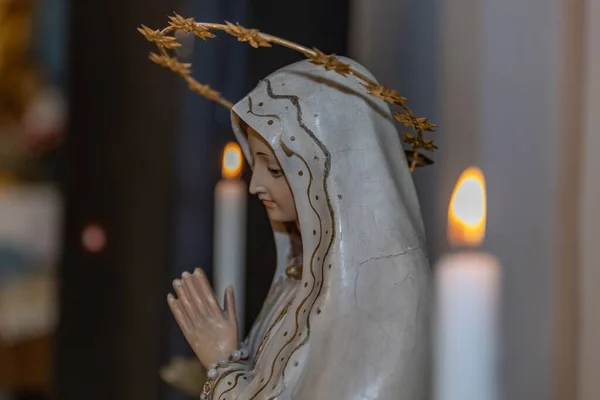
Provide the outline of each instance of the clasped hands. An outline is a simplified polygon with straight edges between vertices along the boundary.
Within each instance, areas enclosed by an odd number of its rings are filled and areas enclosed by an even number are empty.
[[[238,332],[233,287],[227,287],[224,298],[224,308],[221,308],[205,274],[201,269],[196,269],[193,274],[184,271],[181,279],[177,279],[172,283],[177,297],[171,294],[167,296],[169,306],[186,339],[202,364],[208,369],[210,365],[216,363],[222,358],[237,350],[238,344]]]

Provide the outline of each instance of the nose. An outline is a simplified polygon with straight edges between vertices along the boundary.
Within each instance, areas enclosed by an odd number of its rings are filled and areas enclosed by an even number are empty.
[[[259,195],[265,193],[266,193],[266,188],[264,184],[264,180],[262,179],[261,178],[260,168],[254,168],[252,172],[252,174],[249,187],[249,192],[254,195]]]

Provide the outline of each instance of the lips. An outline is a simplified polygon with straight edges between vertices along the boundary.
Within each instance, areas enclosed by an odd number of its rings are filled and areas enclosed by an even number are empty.
[[[273,201],[267,200],[262,200],[262,204],[263,203],[265,207],[272,208],[276,205],[275,204]]]

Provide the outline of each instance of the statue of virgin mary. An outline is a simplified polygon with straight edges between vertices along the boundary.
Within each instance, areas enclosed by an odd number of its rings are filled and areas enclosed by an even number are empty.
[[[203,397],[216,400],[249,399],[345,400],[372,399],[424,400],[428,397],[429,375],[429,306],[430,268],[425,247],[424,227],[411,175],[389,106],[381,100],[367,94],[358,79],[328,71],[306,60],[286,66],[263,79],[255,89],[232,108],[232,127],[253,172],[250,190],[263,201],[273,225],[277,251],[277,267],[267,299],[240,353],[223,344],[235,336],[213,332],[230,332],[235,319],[231,290],[227,293],[223,320],[211,320],[214,340],[191,333],[197,326],[206,326],[209,319],[183,315],[183,305],[196,289],[185,290],[188,273],[174,284],[179,298],[170,297],[169,301],[176,317],[191,345],[210,370]],[[366,69],[352,60],[341,58],[355,70],[375,81]],[[214,303],[214,299],[199,293],[200,302]],[[210,351],[224,355],[207,361]]]

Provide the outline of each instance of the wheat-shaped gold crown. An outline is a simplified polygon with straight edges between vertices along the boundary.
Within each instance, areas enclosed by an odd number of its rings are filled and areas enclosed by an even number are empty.
[[[272,35],[265,34],[256,29],[249,29],[237,24],[228,23],[222,24],[197,22],[192,18],[185,18],[175,13],[173,16],[169,16],[169,25],[161,30],[153,30],[143,25],[138,30],[147,40],[157,45],[160,54],[150,53],[150,60],[171,70],[185,79],[191,90],[230,109],[234,105],[208,85],[202,84],[192,77],[191,63],[180,63],[177,57],[169,54],[169,50],[173,50],[181,46],[174,35],[177,30],[193,34],[203,40],[216,37],[210,30],[223,31],[235,37],[242,42],[246,42],[254,48],[265,47],[270,47],[275,44],[297,51],[305,55],[313,64],[323,66],[326,70],[335,72],[343,76],[351,75],[359,79],[368,93],[390,104],[399,106],[400,110],[395,113],[394,117],[406,127],[414,130],[415,134],[404,133],[402,141],[410,146],[410,150],[406,150],[411,172],[418,166],[425,166],[434,162],[420,153],[420,149],[431,151],[437,148],[432,139],[424,138],[423,133],[435,131],[437,126],[424,117],[416,117],[406,104],[407,99],[399,95],[398,91],[387,88],[355,70],[332,54],[328,55],[315,48],[311,49]]]

